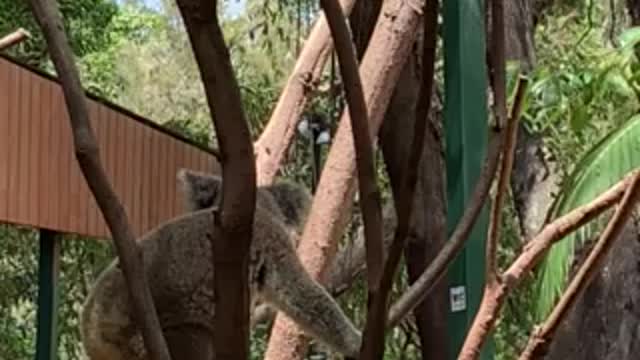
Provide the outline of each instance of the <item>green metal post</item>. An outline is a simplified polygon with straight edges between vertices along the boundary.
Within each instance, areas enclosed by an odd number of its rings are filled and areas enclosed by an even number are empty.
[[[57,336],[56,326],[57,320],[58,275],[59,273],[60,245],[61,239],[56,232],[41,229],[40,234],[39,272],[38,277],[37,330],[36,349],[35,360],[56,360]]]
[[[445,116],[445,125],[448,211],[447,226],[449,234],[453,231],[463,212],[480,173],[487,146],[487,118],[486,91],[487,87],[485,53],[484,0],[452,0],[444,2]],[[450,359],[456,359],[470,325],[477,311],[482,295],[484,280],[484,246],[488,221],[488,212],[484,211],[477,223],[464,250],[452,265],[449,274],[449,305]],[[491,359],[493,353],[491,343],[483,351],[481,359]]]

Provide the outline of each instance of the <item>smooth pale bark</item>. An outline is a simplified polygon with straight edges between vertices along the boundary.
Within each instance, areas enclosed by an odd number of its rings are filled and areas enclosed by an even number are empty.
[[[19,29],[1,38],[0,39],[0,51],[4,50],[21,42],[26,39],[30,37],[30,35],[25,29],[19,28]]]
[[[286,153],[295,135],[297,125],[305,109],[311,94],[320,80],[321,74],[333,48],[333,43],[328,24],[323,14],[315,24],[298,58],[293,71],[290,76],[267,125],[255,144],[256,163],[258,175],[258,185],[267,185],[272,183],[285,158]],[[344,14],[348,16],[357,0],[341,0],[341,5]]]
[[[344,112],[338,130],[324,168],[298,251],[302,261],[311,276],[322,281],[325,276],[336,253],[338,241],[342,235],[350,214],[355,187],[355,164],[354,147],[348,113]],[[420,21],[423,1],[408,2],[399,0],[390,0],[385,2],[368,48],[360,67],[372,139],[376,136],[403,65],[410,52]],[[286,359],[301,359],[305,353],[307,341],[301,330],[292,322],[280,314],[275,322],[266,356],[267,360]]]

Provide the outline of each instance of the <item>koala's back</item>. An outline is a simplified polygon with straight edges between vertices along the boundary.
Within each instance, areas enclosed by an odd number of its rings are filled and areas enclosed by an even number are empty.
[[[214,313],[214,298],[211,286],[213,274],[211,244],[213,233],[213,209],[209,208],[187,214],[169,221],[150,232],[138,241],[142,251],[144,268],[161,325],[164,329],[183,324],[192,324],[211,330]],[[125,281],[117,259],[105,269],[96,282],[83,308],[81,330],[85,347],[92,359],[145,359],[144,350],[139,333],[136,329]],[[275,258],[294,256],[295,250],[281,221],[269,213],[269,206],[262,206],[258,201],[254,218],[253,236],[250,257],[250,285],[254,300],[261,287],[260,280],[266,252]],[[90,355],[94,354],[107,354],[102,357]],[[113,355],[119,350],[120,356]]]

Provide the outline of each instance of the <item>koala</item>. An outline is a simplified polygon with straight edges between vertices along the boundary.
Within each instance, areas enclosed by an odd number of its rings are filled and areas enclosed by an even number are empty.
[[[186,207],[192,211],[168,221],[142,236],[137,242],[141,250],[143,264],[164,335],[173,359],[215,359],[213,346],[214,294],[211,285],[215,269],[211,262],[211,241],[215,241],[212,227],[214,212],[221,193],[221,178],[202,176],[182,170],[179,175],[186,194]],[[306,216],[305,206],[295,205],[295,201],[307,202],[303,191],[299,192],[300,198],[292,197],[291,203],[281,203],[289,198],[276,195],[289,185],[280,185],[259,188],[254,216],[252,244],[250,250],[249,281],[252,308],[261,300],[286,314],[310,335],[336,351],[350,357],[356,357],[360,348],[361,334],[325,289],[310,277],[298,259],[295,249],[298,225]],[[140,333],[135,323],[123,273],[116,259],[99,275],[82,308],[80,326],[83,345],[90,360],[148,360]]]
[[[296,183],[284,180],[279,180],[274,184],[258,187],[256,196],[263,205],[268,206],[274,216],[279,217],[290,230],[295,232],[296,236],[291,236],[296,247],[306,220],[312,201],[312,195],[306,188]],[[184,195],[184,208],[188,211],[195,211],[219,206],[221,200],[222,180],[220,176],[185,169],[181,169],[177,176]]]

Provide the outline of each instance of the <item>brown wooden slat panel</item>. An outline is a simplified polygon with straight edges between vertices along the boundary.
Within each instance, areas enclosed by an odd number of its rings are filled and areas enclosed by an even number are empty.
[[[61,194],[60,198],[61,204],[61,214],[62,220],[61,225],[65,228],[74,229],[73,225],[74,195],[72,174],[78,174],[77,165],[74,158],[73,149],[73,141],[70,123],[65,101],[61,95],[60,102],[58,124],[60,131],[60,143],[59,141],[60,151],[59,156],[62,161],[60,171],[61,171],[60,184]]]
[[[108,149],[107,151],[108,137],[108,130],[109,122],[107,118],[107,113],[108,109],[97,102],[93,102],[96,108],[96,127],[98,134],[98,143],[100,147],[100,160],[106,172]],[[100,236],[108,237],[112,233],[110,233],[101,211],[97,204],[95,210],[96,216],[96,225],[98,229],[97,234]]]
[[[40,168],[44,165],[45,160],[40,157],[41,142],[44,137],[42,119],[42,105],[43,99],[41,95],[41,90],[42,80],[36,77],[31,76],[31,95],[30,99],[31,103],[30,130],[30,136],[29,143],[31,144],[29,149],[30,157],[29,162],[30,166],[28,182],[28,189],[29,199],[28,203],[29,219],[34,219],[38,223],[42,223],[41,213],[40,190],[40,184],[42,183],[44,175]]]
[[[150,131],[152,148],[151,146],[151,178],[147,185],[150,189],[150,197],[147,205],[149,208],[149,221],[146,230],[149,230],[155,227],[159,222],[158,216],[159,196],[159,185],[160,183],[159,178],[161,177],[160,168],[161,159],[159,135],[155,131]]]
[[[168,195],[169,193],[168,199],[169,203],[167,207],[169,211],[169,217],[173,218],[178,215],[176,204],[177,204],[177,197],[176,199],[177,191],[177,167],[178,158],[177,160],[178,143],[173,139],[169,139],[169,151],[167,159],[169,166],[169,170],[170,178],[169,176]]]
[[[88,204],[89,208],[87,210],[87,229],[89,234],[100,234],[100,229],[98,224],[99,215],[99,211],[96,200],[93,195],[89,192]],[[88,104],[90,116],[90,124],[93,131],[100,150],[102,151],[103,147],[101,145],[100,120],[99,122],[99,108],[97,104],[93,101],[89,101]]]
[[[0,59],[0,220],[56,230],[98,236],[108,234],[101,214],[82,175],[74,155],[71,131],[63,95],[59,85],[41,76]],[[101,150],[101,159],[111,182],[127,210],[137,235],[183,212],[182,194],[177,191],[176,173],[179,168],[187,168],[204,171],[211,169],[211,157],[197,148],[149,126],[94,100],[89,100],[90,121]]]
[[[42,226],[46,228],[51,228],[56,225],[53,221],[51,211],[51,192],[56,190],[52,188],[53,179],[51,177],[51,169],[53,162],[50,158],[53,144],[51,141],[53,129],[52,122],[52,107],[53,97],[52,85],[50,82],[42,81],[41,86],[41,93],[42,105],[41,109],[40,150],[38,155],[40,166],[40,179],[39,188],[40,194],[39,198],[40,216],[39,216]]]
[[[131,197],[131,208],[132,222],[137,236],[142,235],[142,220],[143,216],[141,203],[142,199],[142,175],[144,171],[143,167],[144,155],[144,147],[143,132],[144,130],[140,124],[133,124],[135,141],[133,144],[133,152],[132,156],[133,164],[133,170],[132,174],[133,178],[133,193]]]
[[[50,220],[51,229],[58,230],[65,229],[62,225],[62,216],[63,210],[61,205],[62,189],[62,152],[61,139],[62,129],[60,115],[62,112],[61,106],[64,106],[61,102],[62,93],[59,87],[54,85],[50,89],[50,102],[51,106],[49,120],[49,131],[50,137],[48,141],[48,147],[45,159],[48,163],[48,174],[50,179],[48,183],[47,190],[49,200],[48,203],[48,216]]]
[[[11,89],[8,100],[9,112],[8,125],[9,141],[8,178],[9,190],[7,194],[7,206],[8,210],[7,221],[18,221],[18,200],[17,193],[20,176],[19,171],[19,149],[20,101],[20,81],[18,69],[12,68],[9,72],[9,82]]]
[[[124,118],[122,120],[123,124],[121,156],[118,158],[122,160],[124,181],[125,187],[122,196],[122,201],[131,222],[133,225],[133,198],[135,182],[133,176],[133,167],[135,154],[132,151],[135,139],[134,126],[133,122],[128,119]]]
[[[152,169],[152,163],[151,165],[152,158],[151,154],[152,148],[152,137],[150,129],[142,129],[142,140],[144,144],[143,149],[143,154],[141,168],[142,173],[141,176],[141,200],[139,204],[141,215],[139,230],[141,234],[147,231],[149,226],[150,214],[150,206],[151,192],[150,181],[152,177],[151,173]]]
[[[165,144],[166,142],[163,136],[157,136],[160,134],[154,134],[155,140],[155,149],[154,153],[156,154],[155,158],[157,159],[156,168],[157,175],[154,178],[154,199],[155,203],[153,207],[155,214],[155,218],[152,227],[155,227],[164,220],[162,207],[165,206],[166,186],[166,159]]]
[[[125,152],[126,143],[125,134],[126,128],[125,123],[129,120],[121,114],[117,113],[117,136],[115,144],[116,146],[116,173],[118,196],[128,214],[128,207],[126,199],[126,190],[129,186],[127,179],[126,165],[129,161]]]
[[[118,158],[118,152],[120,123],[118,113],[110,109],[109,110],[109,142],[107,147],[109,150],[109,167],[110,181],[117,196],[121,200],[121,181],[119,171],[119,164],[122,160]]]
[[[67,156],[69,159],[69,181],[71,202],[70,203],[70,227],[77,232],[81,232],[86,223],[83,219],[83,206],[82,206],[84,194],[82,190],[85,182],[80,169],[79,164],[75,158],[71,128],[68,117],[66,116],[68,140],[64,142],[66,149]]]
[[[19,73],[20,88],[19,97],[19,106],[18,141],[19,145],[18,156],[18,168],[19,180],[17,186],[17,203],[18,211],[17,215],[18,221],[23,222],[27,221],[29,216],[28,189],[29,184],[28,180],[31,166],[30,162],[30,140],[31,120],[30,116],[31,112],[31,101],[30,82],[28,76],[29,74],[22,69]]]
[[[160,157],[162,174],[159,191],[161,195],[161,204],[159,207],[159,223],[165,222],[167,220],[171,217],[170,204],[171,188],[173,177],[172,170],[169,163],[170,160],[169,155],[169,151],[171,139],[162,135],[160,136],[162,157]]]
[[[0,60],[0,220],[6,218],[8,214],[9,171],[10,143],[9,124],[10,119],[9,112],[9,98],[11,90],[10,75],[9,73],[10,69],[5,60]]]
[[[181,169],[186,168],[187,161],[188,157],[187,147],[182,144],[177,151],[175,156],[177,161],[176,172]],[[184,209],[183,194],[181,188],[177,188],[176,193],[176,209],[178,215],[184,213]],[[177,178],[174,177],[176,186],[178,185]]]

